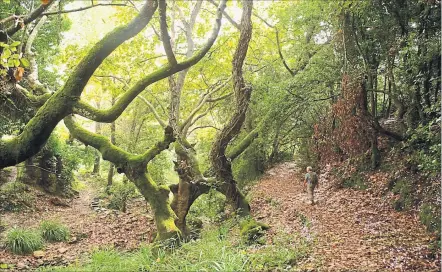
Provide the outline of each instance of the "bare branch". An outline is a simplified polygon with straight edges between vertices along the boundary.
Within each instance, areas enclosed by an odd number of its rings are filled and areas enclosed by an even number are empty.
[[[193,111],[192,109],[192,111],[187,118],[181,125],[179,130],[182,131],[186,126],[192,122],[192,118],[198,113],[205,104],[211,95],[219,91],[224,88],[227,84],[229,82],[230,82],[231,77],[229,77],[226,81],[221,84],[208,93],[203,96],[199,103]]]
[[[152,112],[160,125],[164,128],[166,128],[167,124],[163,121],[154,107],[148,100],[143,97],[143,96],[140,95],[136,97],[138,98],[146,104]]]
[[[118,3],[99,3],[93,5],[79,8],[70,10],[63,10],[51,12],[46,12],[41,15],[47,16],[68,13],[77,12],[86,10],[97,7],[102,6],[115,6],[126,7],[135,8],[134,6],[130,6],[126,4]]]
[[[240,30],[240,25],[231,18],[226,11],[223,11],[223,14],[228,21],[237,29]],[[206,0],[216,6],[218,6],[218,4],[213,0]]]
[[[193,132],[199,129],[210,128],[212,128],[216,130],[220,130],[220,129],[214,126],[210,125],[202,125],[204,126],[199,126],[195,127],[191,130],[188,132],[188,136],[189,135]]]
[[[171,39],[168,32],[167,20],[166,9],[167,11],[167,6],[166,1],[159,1],[160,26],[161,34],[161,38],[163,45],[165,51],[170,65],[173,66],[177,65],[177,61],[173,52],[171,43]]]

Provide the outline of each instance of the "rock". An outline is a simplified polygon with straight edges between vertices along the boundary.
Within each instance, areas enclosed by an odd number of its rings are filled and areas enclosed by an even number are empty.
[[[19,268],[21,270],[22,269],[26,269],[29,267],[23,262],[18,262],[16,266],[18,270]]]
[[[39,251],[34,251],[33,253],[33,257],[36,258],[41,258],[45,256],[45,252],[41,250],[37,250]]]
[[[67,252],[69,250],[66,248],[62,248],[58,249],[58,252],[61,254],[63,254]]]
[[[68,243],[71,244],[73,244],[78,242],[78,240],[76,236],[75,236],[71,238]]]
[[[70,207],[70,205],[66,202],[57,197],[55,197],[51,199],[50,202],[52,204],[55,206],[68,207]]]

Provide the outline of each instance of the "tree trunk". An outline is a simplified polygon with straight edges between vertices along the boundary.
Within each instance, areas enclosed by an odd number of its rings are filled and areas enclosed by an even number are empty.
[[[243,1],[243,10],[240,27],[240,36],[237,47],[235,51],[232,63],[233,68],[232,73],[236,106],[234,113],[227,124],[216,137],[212,146],[210,157],[217,179],[222,182],[220,189],[226,196],[227,200],[233,207],[236,212],[241,216],[245,216],[250,215],[250,208],[244,196],[238,188],[231,169],[231,162],[227,157],[225,153],[228,145],[231,141],[239,132],[244,122],[250,99],[252,88],[246,85],[243,76],[242,68],[247,52],[252,33],[251,12],[252,14],[253,1]]]

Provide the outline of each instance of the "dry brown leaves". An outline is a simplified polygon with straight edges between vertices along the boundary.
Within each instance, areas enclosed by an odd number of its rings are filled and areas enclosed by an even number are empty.
[[[70,207],[57,207],[50,203],[52,198],[38,192],[37,206],[40,210],[17,213],[2,214],[2,221],[10,228],[16,226],[30,228],[37,228],[41,220],[54,219],[58,220],[70,228],[72,237],[69,242],[47,243],[44,249],[44,256],[40,258],[29,255],[22,256],[13,254],[0,246],[0,264],[14,265],[16,269],[26,270],[40,266],[53,265],[63,265],[81,260],[96,248],[113,247],[126,251],[136,249],[142,242],[151,242],[155,227],[151,213],[146,211],[146,202],[142,199],[136,199],[128,203],[128,212],[124,213],[108,210],[97,212],[93,211],[90,206],[94,194],[89,191],[80,192],[80,197],[69,203]]]
[[[307,197],[303,190],[302,182],[303,174],[296,171],[293,164],[285,163],[271,169],[252,191],[253,199],[251,204],[254,215],[259,219],[273,226],[291,232],[299,232],[305,235],[312,235],[316,240],[312,256],[299,265],[300,271],[440,271],[440,256],[431,256],[429,246],[432,237],[427,233],[415,214],[395,211],[391,206],[390,201],[368,191],[357,191],[349,189],[336,190],[328,178],[327,173],[321,175],[320,187],[315,196],[318,203],[313,206],[307,204]],[[380,173],[370,178],[375,183],[386,178],[384,174]],[[306,228],[301,215],[307,217],[311,227]]]

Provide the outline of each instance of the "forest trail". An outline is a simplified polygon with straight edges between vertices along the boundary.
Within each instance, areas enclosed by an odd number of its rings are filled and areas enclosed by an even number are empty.
[[[319,183],[320,187],[315,193],[316,204],[312,206],[307,202],[307,195],[303,190],[303,173],[295,167],[295,163],[283,163],[269,170],[263,178],[251,189],[252,199],[251,205],[253,214],[258,219],[272,226],[272,229],[282,229],[288,232],[297,232],[309,239],[314,241],[313,251],[309,258],[300,263],[300,271],[440,271],[440,255],[432,259],[428,245],[431,238],[414,214],[395,211],[389,203],[380,197],[375,196],[368,191],[358,191],[350,189],[334,189],[332,183],[327,180],[327,173],[321,174]]]
[[[40,266],[53,265],[61,265],[81,261],[95,249],[103,247],[113,247],[123,250],[132,250],[138,248],[140,243],[152,241],[152,236],[155,228],[151,212],[147,210],[144,199],[139,198],[128,201],[128,208],[131,212],[123,213],[118,211],[105,209],[93,210],[91,204],[98,193],[88,182],[85,187],[80,193],[78,197],[68,201],[68,207],[55,206],[50,202],[53,197],[38,191],[34,192],[36,198],[34,204],[35,209],[17,213],[13,212],[2,214],[2,220],[8,227],[24,227],[30,229],[37,229],[41,220],[57,220],[68,226],[71,232],[71,239],[66,242],[48,243],[44,249],[44,257],[36,258],[31,255],[15,255],[3,248],[0,248],[0,262],[15,266],[19,270],[26,270]]]

